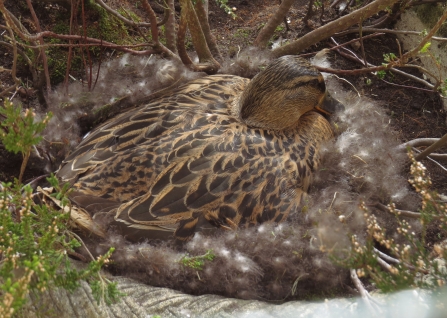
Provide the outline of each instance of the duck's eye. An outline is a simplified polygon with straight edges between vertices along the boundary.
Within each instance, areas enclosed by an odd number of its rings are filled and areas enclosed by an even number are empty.
[[[307,86],[318,88],[320,90],[324,92],[326,89],[325,82],[323,81],[321,81],[317,78],[307,79],[303,78],[305,79],[300,79],[297,81],[291,84],[290,89],[299,89],[300,87]]]

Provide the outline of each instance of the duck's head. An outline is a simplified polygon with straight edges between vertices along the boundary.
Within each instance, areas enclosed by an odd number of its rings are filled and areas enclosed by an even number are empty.
[[[274,61],[251,80],[241,95],[235,106],[236,113],[240,120],[249,126],[266,129],[281,130],[292,127],[297,124],[300,117],[305,113],[314,110],[329,114],[333,113],[338,107],[342,107],[340,103],[334,99],[327,93],[324,79],[320,72],[307,61],[297,56],[284,56]]]

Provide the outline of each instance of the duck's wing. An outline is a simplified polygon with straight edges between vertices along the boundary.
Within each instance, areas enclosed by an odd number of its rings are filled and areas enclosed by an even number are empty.
[[[65,159],[56,175],[63,182],[69,182],[74,186],[70,196],[72,201],[92,214],[101,215],[116,210],[122,205],[148,192],[157,175],[163,172],[164,168],[172,158],[168,158],[169,154],[175,150],[180,154],[187,155],[185,149],[190,147],[194,138],[205,140],[219,135],[213,135],[217,131],[211,126],[218,124],[218,116],[227,118],[229,111],[228,107],[234,97],[243,90],[249,80],[243,78],[227,75],[205,77],[191,82],[177,89],[169,95],[122,114],[105,123],[90,133],[70,155]],[[157,223],[156,228],[167,229],[172,232],[176,227],[173,217],[169,222],[165,220]],[[173,143],[177,143],[177,148],[173,148]],[[202,129],[206,125],[210,126]]]
[[[190,82],[172,91],[169,96],[165,96],[150,103],[131,110],[117,116],[97,127],[85,137],[77,147],[63,162],[56,175],[63,181],[74,183],[79,176],[106,160],[114,157],[124,151],[140,144],[149,139],[155,139],[162,135],[174,125],[178,124],[179,120],[176,121],[183,112],[192,109],[196,111],[212,112],[228,114],[227,106],[234,96],[242,91],[249,80],[235,76],[227,75],[215,75],[201,78]]]

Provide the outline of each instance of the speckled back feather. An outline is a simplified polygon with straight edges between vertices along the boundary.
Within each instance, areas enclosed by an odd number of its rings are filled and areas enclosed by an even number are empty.
[[[309,186],[312,172],[317,167],[319,143],[332,137],[330,125],[324,117],[312,111],[303,115],[296,126],[282,131],[251,128],[240,122],[232,113],[232,107],[250,80],[230,75],[214,75],[195,80],[179,88],[170,95],[120,115],[93,131],[64,162],[56,175],[63,181],[72,183],[74,190],[69,197],[72,201],[96,217],[100,215],[112,215],[121,232],[131,239],[172,237],[173,231],[176,238],[186,240],[192,237],[196,231],[209,231],[216,228],[235,229],[265,222],[281,222],[292,212],[297,210]]]

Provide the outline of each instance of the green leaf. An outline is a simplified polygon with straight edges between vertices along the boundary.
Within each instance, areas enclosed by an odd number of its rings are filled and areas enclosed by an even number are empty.
[[[430,47],[431,46],[431,42],[427,42],[421,49],[419,52],[420,53],[426,53]]]

